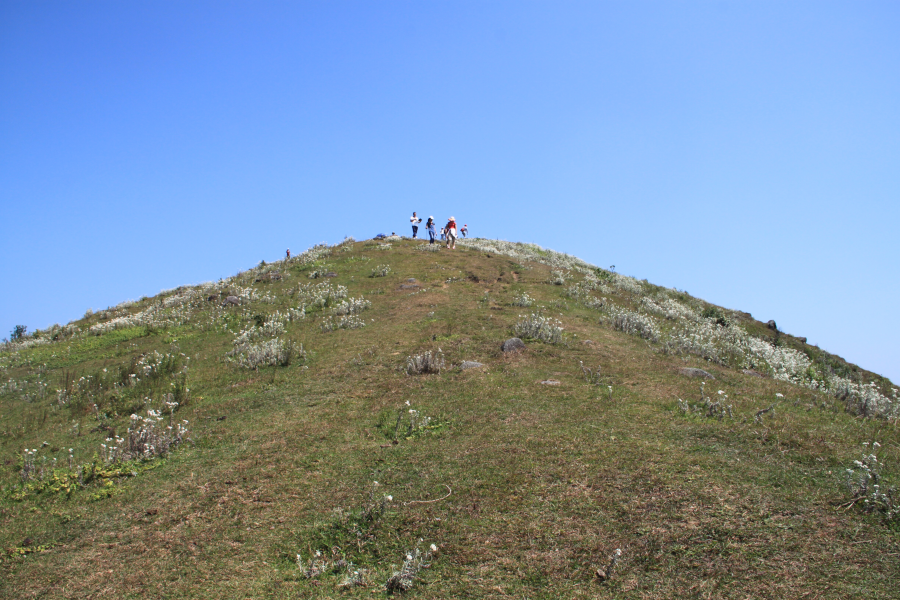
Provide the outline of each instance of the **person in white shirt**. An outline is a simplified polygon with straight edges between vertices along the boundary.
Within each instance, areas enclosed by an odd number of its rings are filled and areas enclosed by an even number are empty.
[[[410,219],[413,233],[412,238],[415,239],[417,238],[418,224],[422,222],[422,218],[417,218],[416,212],[414,211]]]

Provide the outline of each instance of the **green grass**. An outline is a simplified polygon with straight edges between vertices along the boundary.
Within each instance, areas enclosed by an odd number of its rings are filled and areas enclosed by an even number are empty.
[[[254,283],[250,272],[232,282],[275,298],[223,311],[213,302],[197,302],[189,322],[169,329],[134,328],[72,339],[0,356],[3,381],[29,382],[25,389],[0,393],[0,597],[281,598],[377,597],[406,552],[435,543],[440,550],[406,596],[427,598],[895,597],[900,574],[900,531],[847,503],[840,476],[868,442],[877,440],[888,474],[900,481],[900,435],[895,422],[854,417],[837,400],[808,389],[687,358],[663,355],[654,346],[601,325],[597,313],[565,296],[565,286],[550,285],[550,267],[467,250],[418,253],[408,239],[385,250],[360,242],[309,265],[276,263],[284,280]],[[152,352],[185,354],[189,395],[175,416],[190,421],[192,442],[121,477],[96,478],[68,494],[46,490],[21,497],[22,448],[29,447],[64,467],[70,446],[79,464],[91,461],[112,430],[123,436],[130,416],[124,409],[170,393],[170,375],[123,389],[95,389],[93,400],[57,405],[55,392],[77,376],[128,369],[136,357]],[[297,306],[290,292],[300,284],[325,280],[371,301],[364,329],[322,332],[319,324],[327,309],[288,324],[284,337],[304,346],[309,356],[288,366],[243,370],[226,361],[234,330],[251,325],[254,316]],[[499,350],[519,317],[541,307],[566,327],[566,344],[529,343],[526,351],[509,357]],[[706,387],[727,393],[736,418],[718,420],[679,411],[677,398],[698,402],[700,383],[677,372],[684,366],[702,367],[716,376]],[[308,559],[316,550],[368,570],[369,587],[340,590],[338,572],[305,580],[294,561],[298,552]],[[448,365],[471,359],[486,364],[479,369],[407,376],[405,357],[441,347]],[[394,499],[376,519],[360,518],[372,499],[373,480]],[[432,428],[407,436],[408,409],[432,417]],[[595,575],[617,547],[624,553],[611,578],[601,582]],[[586,384],[578,362],[601,367],[600,385]],[[786,398],[758,424],[752,417],[778,394]],[[515,294],[525,291],[537,301],[531,309],[510,306]],[[308,279],[323,263],[339,275],[332,279]],[[378,263],[392,266],[387,277],[368,277]],[[29,393],[38,380],[48,383],[45,398]],[[394,444],[397,411],[406,419]],[[399,287],[414,277],[420,290]]]

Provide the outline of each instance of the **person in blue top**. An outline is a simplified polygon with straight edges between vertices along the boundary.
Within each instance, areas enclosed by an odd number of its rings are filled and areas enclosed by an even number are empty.
[[[429,244],[434,244],[435,240],[436,231],[435,230],[435,223],[433,217],[434,216],[430,216],[426,223],[426,231],[428,232],[430,240]]]

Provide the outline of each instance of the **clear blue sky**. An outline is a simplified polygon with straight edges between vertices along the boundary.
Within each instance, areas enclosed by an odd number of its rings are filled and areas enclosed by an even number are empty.
[[[893,2],[331,2],[0,2],[0,282],[0,337],[19,323],[39,328],[166,288],[214,279],[317,243],[392,231],[407,234],[409,214],[456,216],[477,236],[532,242],[733,308],[776,321],[782,329],[900,382],[900,245],[897,234],[900,170],[900,4]]]

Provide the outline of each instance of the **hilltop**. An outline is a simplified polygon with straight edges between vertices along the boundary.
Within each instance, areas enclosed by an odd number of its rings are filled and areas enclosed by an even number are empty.
[[[333,246],[319,245],[289,260],[259,265],[228,279],[170,290],[10,341],[0,348],[0,561],[2,597],[264,598],[405,596],[428,598],[472,598],[895,597],[900,573],[900,511],[895,486],[900,479],[900,397],[892,382],[742,313],[532,245],[481,239],[461,240],[455,252],[412,239],[347,241]],[[500,346],[515,336],[525,347],[506,351]]]

